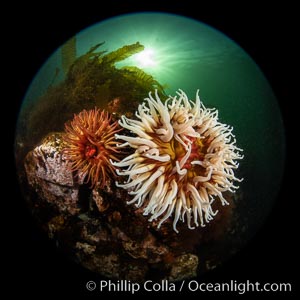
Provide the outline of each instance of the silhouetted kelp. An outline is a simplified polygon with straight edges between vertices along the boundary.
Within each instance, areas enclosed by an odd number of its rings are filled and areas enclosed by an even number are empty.
[[[134,44],[126,45],[112,52],[102,51],[96,51],[105,44],[102,42],[92,47],[88,52],[74,60],[72,64],[68,60],[69,69],[66,73],[65,79],[54,87],[49,79],[49,86],[45,94],[35,101],[30,102],[23,110],[20,116],[16,147],[21,156],[39,142],[44,136],[50,132],[63,130],[64,123],[68,120],[72,118],[74,113],[78,113],[83,109],[91,109],[95,107],[103,108],[118,115],[121,114],[132,114],[138,105],[139,101],[145,97],[150,90],[157,89],[161,95],[165,95],[163,86],[150,75],[144,72],[143,70],[133,66],[117,67],[116,63],[120,62],[131,56],[144,50],[144,46],[137,42]],[[25,146],[21,149],[18,149],[18,144]],[[66,59],[64,54],[62,60]],[[62,63],[63,66],[67,65]]]

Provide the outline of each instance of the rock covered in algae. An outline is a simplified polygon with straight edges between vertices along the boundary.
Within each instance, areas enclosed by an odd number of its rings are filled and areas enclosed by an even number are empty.
[[[78,212],[77,201],[78,203],[78,186],[76,186],[75,182],[62,152],[62,135],[59,133],[51,133],[40,144],[27,154],[25,161],[25,168],[29,185],[33,187],[38,196],[45,201],[57,207],[60,212],[67,212],[73,215]]]
[[[180,256],[177,257],[171,265],[170,274],[168,279],[171,281],[182,280],[186,278],[188,278],[195,277],[197,274],[198,258],[196,255],[190,254],[184,254]]]
[[[171,227],[160,232],[156,230],[155,224],[149,223],[147,219],[131,206],[126,205],[128,194],[114,186],[113,182],[108,182],[104,189],[95,188],[91,190],[79,180],[75,178],[64,157],[61,133],[51,133],[43,139],[41,143],[26,155],[25,167],[28,183],[35,195],[35,213],[39,218],[50,238],[56,240],[64,252],[72,253],[73,259],[88,269],[110,278],[119,278],[137,281],[142,281],[148,278],[167,279],[174,281],[195,276],[198,265],[198,257],[179,246],[181,237],[174,233]]]

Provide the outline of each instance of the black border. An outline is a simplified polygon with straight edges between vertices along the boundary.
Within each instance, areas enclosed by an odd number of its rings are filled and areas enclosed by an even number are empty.
[[[107,18],[124,13],[144,11],[160,11],[178,14],[200,20],[218,29],[233,39],[257,62],[269,81],[278,99],[286,129],[287,151],[289,151],[289,142],[293,136],[292,125],[292,99],[296,96],[293,92],[294,62],[293,50],[295,43],[295,20],[292,7],[273,4],[265,6],[246,3],[221,7],[213,2],[211,7],[195,1],[166,1],[146,3],[135,1],[109,1],[102,7],[95,3],[87,2],[63,7],[62,4],[49,3],[30,6],[27,2],[23,8],[19,6],[8,10],[10,18],[4,36],[7,43],[8,61],[8,101],[12,106],[12,116],[13,124],[5,130],[10,130],[10,137],[14,137],[14,127],[20,104],[33,77],[49,55],[67,39],[88,26]],[[99,278],[64,258],[35,226],[22,199],[14,171],[11,180],[15,184],[7,200],[9,213],[4,220],[9,243],[8,249],[9,273],[10,292],[15,293],[19,288],[24,295],[36,294],[87,295],[84,284],[88,280],[98,280]],[[295,265],[297,261],[296,250],[297,229],[294,205],[296,200],[290,185],[294,183],[290,175],[290,163],[288,155],[286,169],[281,191],[272,212],[263,227],[244,249],[221,268],[207,275],[205,280],[250,280],[266,282],[271,281],[293,282],[293,289],[296,290],[296,278],[294,274]],[[100,293],[93,293],[100,298]],[[194,297],[200,295],[193,293]],[[12,145],[14,140],[10,139]]]

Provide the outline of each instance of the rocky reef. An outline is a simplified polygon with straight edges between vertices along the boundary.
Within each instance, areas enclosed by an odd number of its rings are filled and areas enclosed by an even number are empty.
[[[194,246],[193,232],[188,231],[189,235],[184,238],[173,231],[171,224],[158,231],[155,224],[150,223],[139,211],[126,204],[128,195],[123,190],[116,188],[113,182],[108,182],[104,189],[95,188],[91,190],[73,175],[70,169],[62,151],[62,145],[63,141],[61,133],[51,133],[43,139],[40,144],[27,154],[25,161],[25,167],[28,183],[33,192],[36,196],[32,205],[34,214],[47,232],[50,238],[56,240],[64,252],[72,253],[73,259],[88,269],[110,278],[121,278],[136,281],[142,281],[147,278],[166,279],[175,281],[196,276],[199,262],[195,251],[191,251]],[[189,239],[189,248],[185,245]]]

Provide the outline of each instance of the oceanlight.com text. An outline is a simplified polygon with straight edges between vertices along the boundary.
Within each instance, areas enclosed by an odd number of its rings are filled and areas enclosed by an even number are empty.
[[[288,293],[292,291],[292,284],[287,282],[260,283],[248,280],[241,282],[236,280],[232,280],[225,282],[214,283],[200,282],[196,280],[189,280],[191,281],[184,280],[180,283],[176,284],[167,280],[163,280],[160,282],[156,282],[148,280],[143,283],[132,282],[129,280],[119,280],[115,281],[109,280],[102,280],[98,282],[90,281],[86,282],[86,288],[88,291],[111,292],[128,292],[133,294],[140,291],[153,292],[180,292],[185,291],[205,293],[214,292],[220,292],[224,293],[228,292],[240,294],[255,292],[267,292],[271,293],[276,292]]]

